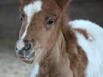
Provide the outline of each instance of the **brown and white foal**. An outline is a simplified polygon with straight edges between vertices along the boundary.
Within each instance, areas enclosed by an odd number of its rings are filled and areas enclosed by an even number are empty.
[[[103,53],[103,29],[96,24],[86,20],[76,20],[68,22],[68,17],[66,13],[70,0],[21,0],[21,16],[22,26],[20,31],[19,40],[17,41],[16,50],[17,55],[25,62],[28,63],[30,63],[34,62],[34,67],[31,77],[103,77],[103,61],[102,57]]]

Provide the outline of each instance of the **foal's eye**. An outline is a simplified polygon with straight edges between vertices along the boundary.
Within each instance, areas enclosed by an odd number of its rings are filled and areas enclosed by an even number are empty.
[[[23,12],[21,15],[21,21],[25,18],[25,14]]]
[[[51,25],[54,24],[54,19],[50,18],[47,20],[47,25]]]
[[[54,17],[47,17],[46,19],[47,29],[51,28],[55,23],[56,22],[56,18]]]

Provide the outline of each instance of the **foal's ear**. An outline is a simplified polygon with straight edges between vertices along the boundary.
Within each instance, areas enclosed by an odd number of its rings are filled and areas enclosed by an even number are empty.
[[[72,0],[55,0],[57,4],[60,8],[62,10],[68,7],[68,6],[71,1]]]

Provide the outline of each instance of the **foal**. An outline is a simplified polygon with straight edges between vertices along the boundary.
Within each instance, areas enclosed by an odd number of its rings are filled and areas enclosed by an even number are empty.
[[[22,25],[19,36],[19,40],[17,41],[16,50],[17,55],[21,58],[20,59],[27,63],[33,63],[34,61],[35,66],[33,71],[31,75],[31,77],[103,77],[103,61],[102,57],[103,51],[103,38],[102,33],[103,35],[103,29],[97,25],[89,21],[85,20],[80,20],[70,21],[68,24],[68,17],[66,13],[67,11],[68,6],[70,2],[70,0],[21,0],[21,10],[20,8]]]

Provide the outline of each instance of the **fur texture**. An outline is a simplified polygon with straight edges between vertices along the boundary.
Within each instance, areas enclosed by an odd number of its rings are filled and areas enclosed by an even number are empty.
[[[25,23],[25,26],[28,27],[27,30],[24,28],[22,26],[20,33],[21,34],[26,30],[27,32],[26,37],[24,38],[28,39],[30,43],[31,42],[33,46],[32,47],[33,50],[28,52],[28,53],[35,52],[35,55],[33,56],[34,60],[34,62],[39,64],[39,68],[38,68],[39,72],[34,70],[37,68],[38,67],[35,68],[34,69],[31,76],[38,77],[101,77],[103,76],[102,73],[103,63],[102,56],[103,52],[102,45],[102,39],[103,39],[101,35],[103,34],[103,29],[97,25],[91,22],[84,20],[82,20],[70,21],[68,25],[68,17],[66,13],[70,2],[70,0],[39,0],[41,5],[41,1],[42,1],[42,5],[39,6],[43,8],[42,9],[41,12],[39,7],[39,12],[35,11],[37,12],[35,14],[34,9],[37,7],[30,7],[33,5],[31,4],[36,4],[35,1],[38,1],[36,0],[21,0],[21,9],[26,9],[26,10],[22,10],[21,13],[25,12],[26,13],[28,17],[27,18],[23,17],[23,19],[22,23]],[[27,10],[28,8],[30,11],[28,13]],[[28,21],[30,21],[29,23],[28,25]],[[28,7],[29,7],[31,8],[29,9]],[[27,19],[30,18],[30,20]],[[34,71],[34,76],[33,74]],[[31,19],[32,17],[32,21]],[[36,71],[36,75],[35,73]]]

